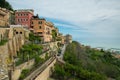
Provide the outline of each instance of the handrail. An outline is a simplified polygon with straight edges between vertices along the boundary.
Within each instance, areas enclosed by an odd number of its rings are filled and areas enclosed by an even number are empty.
[[[25,80],[34,80],[38,75],[44,71],[47,67],[48,66],[55,60],[55,57],[52,57],[48,60],[41,66],[37,69],[24,79]]]

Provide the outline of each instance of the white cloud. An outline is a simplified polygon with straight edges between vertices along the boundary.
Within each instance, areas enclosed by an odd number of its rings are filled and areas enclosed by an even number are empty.
[[[62,26],[69,28],[74,28],[74,30],[79,29],[77,30],[78,32],[81,28],[83,29],[87,29],[84,31],[87,31],[95,36],[101,37],[102,36],[107,37],[111,37],[111,36],[120,38],[119,33],[120,35],[119,29],[120,31],[120,0],[28,0],[30,1],[26,0],[6,0],[8,1],[12,4],[15,9],[22,8],[33,8],[35,11],[36,14],[37,12],[40,16],[53,18],[63,20],[71,23],[76,25],[78,26],[73,26],[75,27],[69,25],[57,23],[54,24]]]

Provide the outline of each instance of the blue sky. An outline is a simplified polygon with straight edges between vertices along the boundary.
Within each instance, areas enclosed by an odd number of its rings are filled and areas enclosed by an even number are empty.
[[[28,0],[6,0],[9,1],[11,3],[14,9],[34,9],[35,14],[39,14],[39,16],[43,17],[50,21],[54,22],[55,26],[56,26],[61,30],[59,31],[65,34],[69,34],[73,35],[73,39],[78,41],[84,44],[90,45],[94,47],[108,47],[108,48],[112,47],[116,48],[120,48],[120,9],[120,0]]]

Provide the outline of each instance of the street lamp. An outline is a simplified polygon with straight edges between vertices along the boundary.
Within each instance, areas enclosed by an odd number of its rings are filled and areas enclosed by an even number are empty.
[[[8,64],[8,74],[9,80],[12,80],[12,65],[10,64]]]

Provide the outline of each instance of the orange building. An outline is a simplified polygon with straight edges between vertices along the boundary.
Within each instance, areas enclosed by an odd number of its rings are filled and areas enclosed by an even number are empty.
[[[31,30],[33,30],[34,34],[40,36],[43,42],[48,42],[52,41],[52,34],[51,36],[52,32],[52,29],[54,29],[54,25],[50,22],[48,22],[43,18],[39,18],[38,15],[37,16],[33,16],[32,20],[31,21]]]

